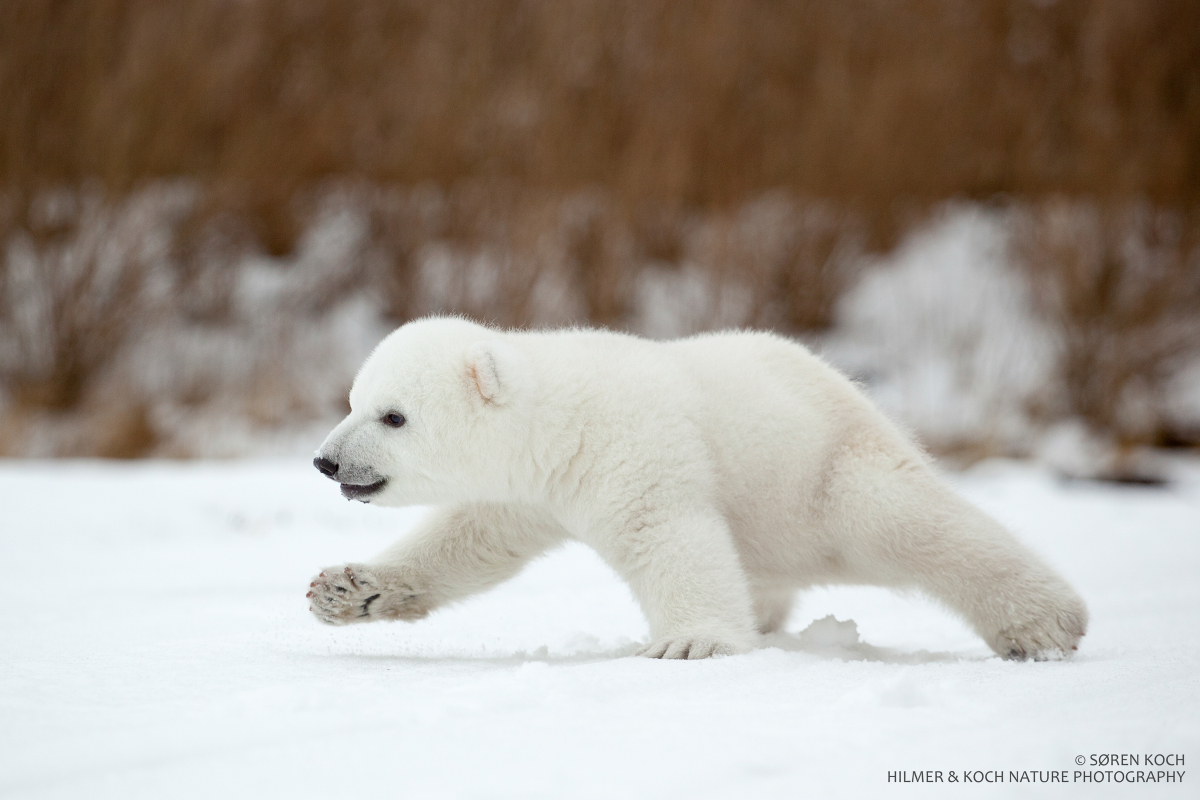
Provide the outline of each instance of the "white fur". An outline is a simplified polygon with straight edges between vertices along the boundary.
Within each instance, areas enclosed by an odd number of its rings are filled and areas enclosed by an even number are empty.
[[[650,657],[693,658],[747,651],[763,633],[783,626],[796,591],[816,584],[844,583],[919,588],[963,616],[995,652],[1007,657],[1054,658],[1074,650],[1087,625],[1085,604],[1065,582],[997,523],[957,496],[937,477],[924,453],[871,405],[849,381],[797,343],[762,332],[721,333],[662,343],[600,331],[501,332],[455,318],[431,318],[407,324],[386,338],[364,364],[350,393],[352,411],[320,447],[319,456],[337,464],[344,491],[386,480],[381,490],[359,499],[382,505],[436,504],[443,507],[413,533],[369,563],[328,569],[312,582],[312,608],[321,620],[333,623],[415,618],[514,576],[526,562],[569,538],[594,548],[630,585],[651,625]],[[408,420],[398,429],[381,421],[391,412]]]

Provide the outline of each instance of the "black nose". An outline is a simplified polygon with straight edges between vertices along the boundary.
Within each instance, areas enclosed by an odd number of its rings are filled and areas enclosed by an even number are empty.
[[[318,457],[314,459],[313,464],[321,473],[327,477],[333,478],[338,473],[338,464],[322,457]]]

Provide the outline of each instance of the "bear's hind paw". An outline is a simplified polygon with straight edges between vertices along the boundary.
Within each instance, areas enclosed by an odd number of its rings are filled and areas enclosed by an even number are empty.
[[[994,649],[1003,657],[1010,660],[1053,661],[1062,660],[1072,656],[1085,632],[1085,617],[1083,613],[1063,613],[1000,632]]]

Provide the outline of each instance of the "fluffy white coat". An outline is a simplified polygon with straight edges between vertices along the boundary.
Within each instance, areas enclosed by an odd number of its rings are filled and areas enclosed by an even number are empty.
[[[796,591],[817,584],[849,583],[920,589],[963,616],[993,650],[1005,657],[1049,659],[1071,653],[1086,630],[1087,608],[1070,586],[1005,529],[945,486],[920,448],[875,409],[853,384],[799,344],[765,333],[732,331],[665,343],[593,330],[502,332],[456,318],[429,318],[405,325],[387,337],[364,363],[350,392],[351,413],[327,436],[315,462],[349,497],[384,506],[427,504],[442,506],[421,527],[370,562],[327,568],[311,583],[311,609],[320,620],[334,624],[415,618],[512,577],[531,559],[569,539],[585,542],[629,583],[650,624],[651,641],[643,656],[691,659],[742,652],[785,623]]]

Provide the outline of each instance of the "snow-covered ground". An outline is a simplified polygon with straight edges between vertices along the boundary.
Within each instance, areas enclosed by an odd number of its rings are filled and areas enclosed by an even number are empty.
[[[1129,488],[1061,482],[1035,467],[995,461],[953,478],[963,492],[1006,522],[1072,581],[1090,603],[1092,627],[1074,661],[1014,664],[994,657],[960,622],[920,598],[861,588],[822,589],[805,595],[785,634],[749,655],[698,662],[664,662],[625,657],[648,631],[628,591],[591,552],[577,546],[553,553],[506,586],[417,623],[325,628],[309,615],[304,593],[318,567],[367,558],[403,532],[419,513],[350,505],[303,460],[193,463],[0,462],[0,547],[6,572],[0,634],[0,796],[8,798],[318,797],[442,798],[687,797],[1198,797],[1200,783],[1200,465],[1180,463],[1171,489]],[[1074,782],[1077,756],[1134,753],[1143,764],[1122,769],[1185,772],[1182,784],[1121,785]],[[1013,784],[1011,772],[1065,770],[1066,784]],[[942,784],[889,782],[889,772],[942,771]],[[1005,782],[961,788],[962,771],[1000,771]],[[1183,755],[1184,766],[1145,767],[1145,754]]]

